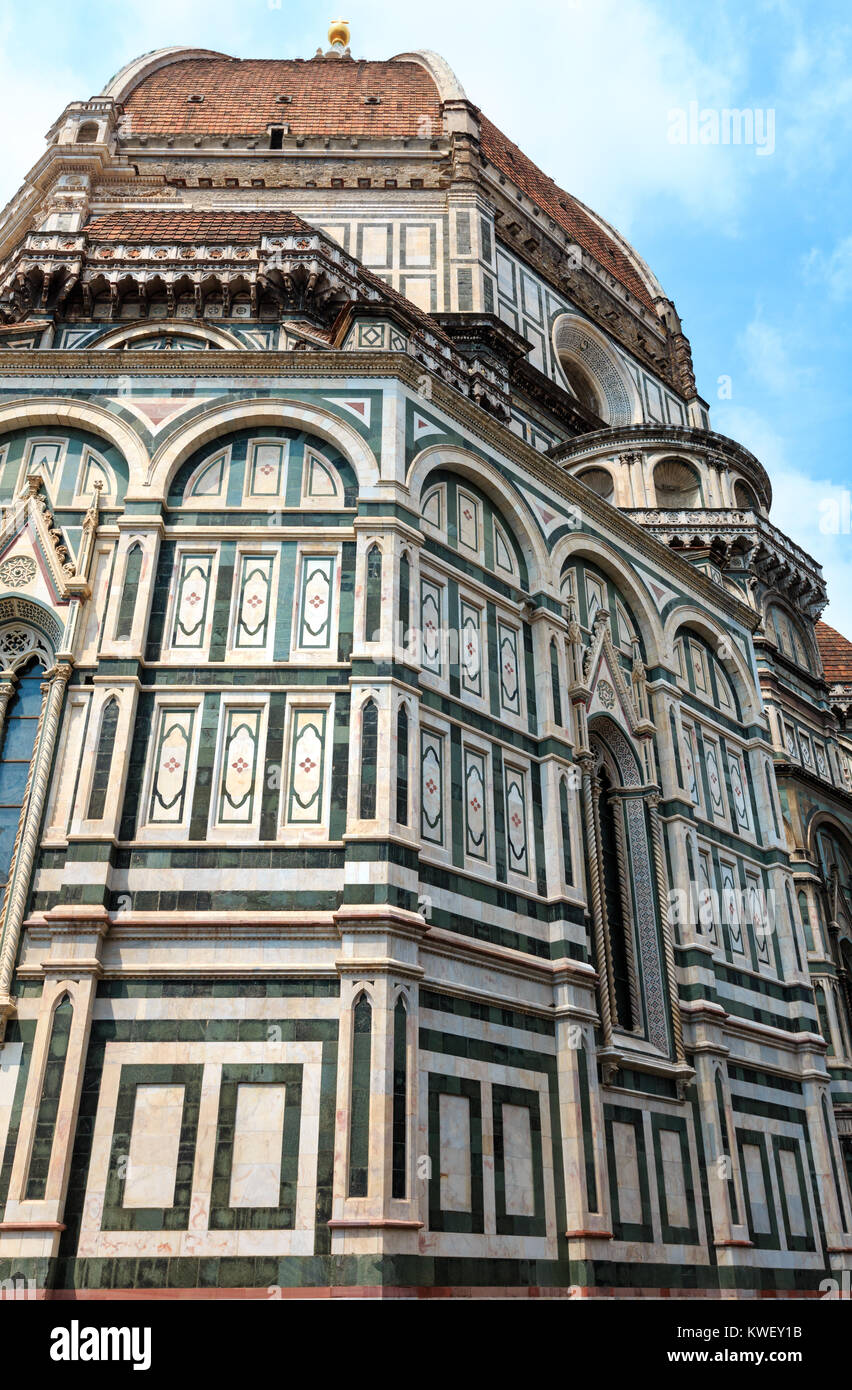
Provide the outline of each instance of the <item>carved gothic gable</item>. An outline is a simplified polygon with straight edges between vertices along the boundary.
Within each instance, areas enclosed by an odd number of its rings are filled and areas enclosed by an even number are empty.
[[[40,475],[31,475],[22,492],[3,512],[0,522],[0,596],[13,595],[39,603],[53,609],[66,604],[73,595],[81,592],[81,583],[74,560],[70,557],[64,535],[56,525],[41,490],[42,482]]]
[[[602,609],[597,616],[590,646],[585,655],[583,685],[587,693],[587,710],[590,718],[596,715],[605,715],[619,723],[631,734],[643,733],[641,714],[635,703],[631,685],[623,671],[617,650],[612,639],[608,613]]]

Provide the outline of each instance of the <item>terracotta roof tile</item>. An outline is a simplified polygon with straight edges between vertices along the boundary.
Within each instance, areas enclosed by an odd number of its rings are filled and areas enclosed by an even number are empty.
[[[202,243],[207,242],[251,243],[263,236],[303,232],[313,236],[318,230],[290,211],[195,211],[191,210],[157,211],[120,210],[91,219],[85,229],[90,242]],[[362,283],[378,290],[386,301],[398,305],[425,330],[446,345],[451,346],[452,340],[435,320],[353,257],[356,262]]]
[[[816,624],[816,637],[827,682],[831,684],[846,684],[852,682],[852,642],[827,624],[821,621]]]
[[[281,235],[301,231],[312,232],[311,227],[290,211],[226,211],[218,212],[123,210],[90,219],[86,229],[90,241],[154,241],[190,243],[203,239],[212,241],[251,242],[264,235]]]
[[[429,117],[436,135],[441,131],[441,109],[437,89],[426,70],[414,62],[357,62],[344,59],[307,61],[285,60],[217,60],[189,59],[163,67],[141,82],[124,102],[130,133],[134,135],[172,133],[205,134],[261,134],[269,124],[288,124],[293,135],[311,135],[413,138],[423,134],[422,117]],[[364,104],[368,97],[381,97],[378,105]],[[193,103],[186,98],[202,94],[203,102]],[[291,103],[279,103],[277,96],[291,96]]]
[[[647,288],[628,257],[621,248],[572,196],[557,185],[546,175],[481,112],[481,147],[483,155],[523,191],[585,250],[589,253],[644,305],[653,311],[654,305]]]
[[[138,85],[125,100],[127,134],[263,135],[270,124],[287,124],[293,136],[330,136],[402,139],[442,132],[442,112],[438,91],[429,73],[417,63],[403,61],[186,59],[157,70]],[[575,241],[588,252],[652,313],[655,307],[645,283],[624,250],[571,195],[554,183],[481,112],[481,153],[518,186]],[[379,105],[365,105],[366,97],[380,97]],[[293,98],[288,104],[277,101],[279,95]],[[192,96],[203,96],[201,103],[187,101]]]

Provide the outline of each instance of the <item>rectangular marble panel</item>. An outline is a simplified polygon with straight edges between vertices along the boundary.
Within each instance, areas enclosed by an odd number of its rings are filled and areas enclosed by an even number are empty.
[[[184,1102],[184,1086],[149,1085],[137,1087],[124,1191],[123,1206],[131,1208],[167,1208],[173,1205]]]
[[[470,1108],[468,1099],[462,1096],[441,1095],[439,1099],[440,1151],[440,1203],[442,1210],[466,1212],[471,1211],[471,1153]]]
[[[238,1089],[229,1205],[233,1207],[278,1207],[281,1176],[281,1162],[285,1101],[285,1086],[241,1084]]]

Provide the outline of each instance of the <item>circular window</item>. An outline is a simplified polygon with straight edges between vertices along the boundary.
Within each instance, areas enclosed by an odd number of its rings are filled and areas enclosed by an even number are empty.
[[[592,491],[605,500],[611,501],[614,493],[614,483],[611,474],[603,468],[590,468],[578,475],[580,481]]]
[[[664,509],[685,509],[701,506],[700,488],[698,476],[693,470],[680,460],[672,458],[663,460],[654,469],[654,484],[657,506]]]
[[[560,356],[559,361],[570,392],[581,405],[599,417],[603,414],[598,395],[591,378],[576,361],[566,356]]]

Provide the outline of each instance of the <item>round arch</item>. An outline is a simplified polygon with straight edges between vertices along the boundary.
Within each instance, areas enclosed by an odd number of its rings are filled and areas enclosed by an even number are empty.
[[[811,674],[819,671],[821,667],[821,658],[813,630],[808,630],[800,616],[792,606],[782,595],[772,591],[764,597],[762,614],[764,626],[767,635],[777,646],[781,653],[798,664],[802,664],[795,649],[795,640],[797,636],[802,644],[805,659],[804,664]],[[790,626],[793,645],[793,653],[785,651],[786,644],[779,633],[775,623],[774,614],[776,610],[783,614]]]
[[[468,451],[443,445],[430,445],[416,456],[409,468],[407,482],[413,508],[419,513],[424,489],[432,472],[438,468],[448,469],[478,485],[510,525],[526,562],[531,592],[554,592],[553,574],[545,542],[528,507],[517,491],[508,489],[506,477],[486,460]]]
[[[726,630],[718,626],[699,608],[682,606],[675,609],[667,619],[664,628],[665,654],[666,663],[673,671],[676,667],[674,643],[683,628],[690,629],[705,638],[712,647],[717,660],[733,683],[740,703],[744,723],[754,723],[763,718],[763,710],[758,688],[746,661]],[[720,649],[725,651],[726,655],[720,655]]]
[[[148,337],[175,335],[196,339],[203,344],[211,343],[220,348],[237,351],[246,351],[245,344],[224,329],[205,323],[201,325],[171,318],[162,320],[141,320],[130,324],[126,323],[111,329],[91,344],[92,351],[115,350],[125,347],[132,349],[138,341]]]
[[[187,458],[205,443],[218,440],[237,431],[257,426],[261,428],[270,426],[302,428],[333,444],[354,468],[360,491],[376,486],[379,480],[379,466],[373,453],[355,429],[326,410],[306,403],[279,398],[250,401],[219,403],[178,429],[155,453],[143,479],[144,495],[166,496],[176,471]]]
[[[617,772],[620,785],[625,788],[639,786],[643,780],[640,760],[628,735],[622,727],[608,715],[599,714],[590,717],[588,729],[590,742],[597,741],[608,753]]]
[[[589,381],[599,401],[597,413],[610,426],[616,428],[642,422],[644,417],[640,399],[634,382],[617,358],[606,336],[588,321],[573,313],[563,313],[554,320],[552,328],[552,342],[557,361],[561,362],[564,357],[575,363],[583,378]]]
[[[54,664],[62,642],[63,626],[41,600],[29,598],[25,599],[6,594],[0,597],[0,667],[7,671],[19,671],[35,658],[45,670],[49,670]]]
[[[840,841],[841,845],[845,850],[852,864],[852,835],[846,825],[830,812],[822,809],[817,809],[806,827],[806,846],[809,856],[814,862],[818,862],[818,850],[817,837],[820,831],[827,830]]]
[[[0,404],[0,435],[15,429],[36,429],[47,426],[66,429],[77,426],[101,437],[120,452],[128,465],[129,485],[144,477],[148,464],[147,452],[141,439],[127,423],[114,413],[101,406],[60,397],[35,399],[31,397]]]
[[[606,573],[629,601],[629,606],[639,628],[645,647],[646,663],[652,666],[660,664],[663,647],[663,630],[658,616],[650,601],[647,590],[614,547],[600,537],[580,532],[561,537],[551,553],[551,563],[558,582],[566,563],[575,560],[588,559]]]

